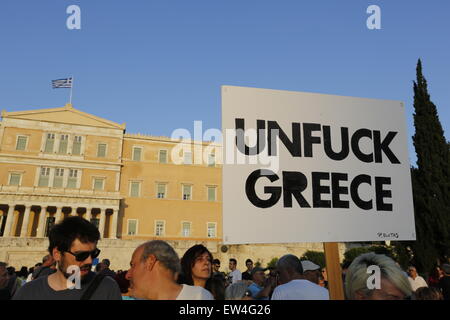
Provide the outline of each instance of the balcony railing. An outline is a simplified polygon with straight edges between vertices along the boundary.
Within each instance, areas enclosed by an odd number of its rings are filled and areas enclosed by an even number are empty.
[[[52,195],[87,197],[93,197],[116,198],[120,198],[120,192],[109,192],[100,190],[76,189],[59,188],[47,187],[34,187],[14,186],[10,186],[0,185],[0,194],[18,194],[31,195],[29,194],[38,195]]]

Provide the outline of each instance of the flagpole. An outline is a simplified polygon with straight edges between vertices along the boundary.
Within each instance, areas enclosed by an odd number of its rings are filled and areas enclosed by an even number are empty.
[[[70,102],[69,102],[72,106],[72,98],[73,86],[74,78],[72,75],[71,79],[71,83],[70,98]]]

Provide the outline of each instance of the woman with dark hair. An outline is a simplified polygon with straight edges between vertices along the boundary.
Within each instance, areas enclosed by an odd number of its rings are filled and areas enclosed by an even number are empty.
[[[203,287],[204,288],[211,292],[216,300],[223,299],[224,295],[220,285],[216,284],[218,280],[212,278],[212,263],[213,257],[209,250],[204,245],[195,245],[188,249],[181,259],[181,272],[178,278],[178,283],[183,284]]]

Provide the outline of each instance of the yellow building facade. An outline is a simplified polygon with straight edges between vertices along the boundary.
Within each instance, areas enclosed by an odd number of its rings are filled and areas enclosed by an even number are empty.
[[[69,104],[63,107],[19,112],[2,112],[2,120],[0,124],[0,236],[4,238],[45,238],[51,225],[70,215],[82,216],[97,225],[103,239],[144,240],[150,239],[208,241],[219,241],[221,237],[221,170],[215,159],[215,151],[205,154],[203,163],[198,163],[194,150],[202,149],[206,152],[209,144],[201,142],[182,143],[168,138],[147,136],[125,133],[125,126],[78,110]]]
[[[202,243],[223,263],[225,269],[229,258],[236,258],[240,269],[245,270],[245,259],[250,258],[264,265],[274,258],[289,253],[300,256],[307,250],[323,251],[322,244],[317,243],[251,245],[247,244],[228,246],[222,244],[222,219],[221,146],[213,143],[190,141],[179,141],[168,138],[126,133],[125,126],[78,110],[69,105],[59,108],[12,112],[3,111],[0,126],[0,261],[4,261],[17,268],[34,265],[45,255],[48,247],[47,233],[50,227],[67,216],[78,215],[90,221],[98,227],[101,237],[98,245],[102,252],[100,258],[110,258],[114,269],[126,269],[135,248],[146,240],[161,239],[171,244],[181,257],[191,245]],[[344,246],[340,244],[340,255],[344,253]]]

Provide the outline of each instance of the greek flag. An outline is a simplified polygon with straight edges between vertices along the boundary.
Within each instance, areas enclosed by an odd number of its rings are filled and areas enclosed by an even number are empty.
[[[64,79],[52,80],[52,87],[55,88],[72,88],[72,78],[66,78],[68,79]]]

